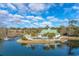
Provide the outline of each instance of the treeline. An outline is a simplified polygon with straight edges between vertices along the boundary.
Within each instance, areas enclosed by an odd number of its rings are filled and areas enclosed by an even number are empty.
[[[59,27],[53,27],[51,29],[55,29],[58,30],[59,33],[62,35],[67,35],[67,36],[79,36],[79,21],[76,20],[69,20],[69,22],[68,22],[68,26],[64,26],[63,25]],[[32,36],[37,36],[43,29],[48,29],[49,28],[49,26],[46,26],[45,28],[14,28],[13,26],[12,28],[4,28],[5,30],[2,29],[0,28],[1,30],[0,30],[0,37],[4,36],[5,34],[7,34],[8,30],[16,30],[16,33],[18,31],[21,30],[21,32],[24,32],[22,34],[31,34]],[[49,34],[50,38],[52,34],[51,33],[46,33]],[[18,33],[19,33],[19,32]],[[18,34],[19,35],[19,34]]]
[[[63,26],[60,26],[58,29],[58,30],[61,34],[62,35],[75,36],[79,36],[79,21],[75,20],[69,20],[68,25],[67,27]]]

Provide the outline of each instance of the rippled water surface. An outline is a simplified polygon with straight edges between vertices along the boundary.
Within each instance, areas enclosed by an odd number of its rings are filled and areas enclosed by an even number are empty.
[[[17,43],[16,40],[19,38],[13,38],[12,40],[8,41],[0,41],[0,55],[3,56],[62,56],[75,55],[75,56],[79,55],[79,44],[77,40],[77,43],[73,42],[73,44],[68,45],[64,44],[56,45],[42,44],[30,44],[32,45],[29,44],[25,45]]]

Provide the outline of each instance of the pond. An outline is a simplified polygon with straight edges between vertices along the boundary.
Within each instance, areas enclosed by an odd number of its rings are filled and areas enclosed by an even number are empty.
[[[73,41],[73,44],[68,44],[70,45],[66,44],[55,45],[43,44],[28,44],[26,45],[17,43],[16,40],[20,38],[18,37],[14,38],[12,40],[6,41],[0,41],[0,55],[3,56],[64,56],[75,55],[75,56],[79,55],[79,44],[78,46],[79,43],[77,43],[77,46]],[[77,40],[77,42],[78,42],[78,41]]]

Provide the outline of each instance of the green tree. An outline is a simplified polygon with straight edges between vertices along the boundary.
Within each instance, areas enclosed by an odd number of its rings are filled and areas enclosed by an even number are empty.
[[[55,35],[55,33],[51,33],[49,32],[45,34],[42,35],[44,36],[48,36],[48,38],[52,39]]]
[[[69,20],[68,33],[68,34],[74,36],[72,35],[77,36],[79,34],[79,30],[78,25],[77,27],[78,21],[76,20]]]
[[[69,26],[73,26],[77,24],[79,22],[76,20],[69,20]]]

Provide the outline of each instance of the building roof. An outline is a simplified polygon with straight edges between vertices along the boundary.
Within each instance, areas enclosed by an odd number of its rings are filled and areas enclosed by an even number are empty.
[[[40,32],[40,34],[52,33],[59,34],[57,30],[56,29],[52,29],[48,28],[49,29],[45,29]]]

